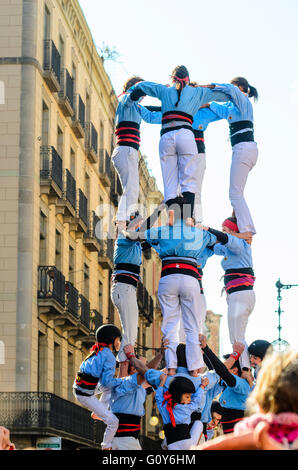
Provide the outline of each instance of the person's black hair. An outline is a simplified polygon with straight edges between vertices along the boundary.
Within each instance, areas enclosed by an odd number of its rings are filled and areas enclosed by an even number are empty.
[[[169,393],[172,395],[174,403],[178,403],[179,404],[181,400],[181,396],[185,393],[191,393],[191,394],[195,393],[195,388],[194,384],[191,379],[189,379],[185,377],[179,376],[175,376],[171,381],[168,388]]]
[[[132,76],[124,83],[123,90],[124,93],[129,90],[132,86],[139,82],[143,81],[145,80],[138,76]]]
[[[242,372],[239,360],[237,359],[231,368],[232,369],[236,367],[238,372],[238,376],[240,377],[241,376],[241,372]],[[230,354],[226,354],[223,356],[226,361],[230,356]]]
[[[255,101],[258,99],[258,92],[256,88],[249,84],[249,82],[243,77],[235,77],[235,78],[231,80],[231,84],[233,84],[239,87],[242,87],[244,92],[247,93],[250,98],[253,97]]]
[[[178,94],[178,100],[175,105],[177,107],[179,103],[181,95],[181,93],[183,89],[186,85],[186,81],[181,81],[178,79],[184,79],[189,78],[189,73],[186,67],[182,65],[178,65],[180,66],[176,66],[172,72],[172,77],[176,87]],[[177,77],[176,79],[174,78]]]

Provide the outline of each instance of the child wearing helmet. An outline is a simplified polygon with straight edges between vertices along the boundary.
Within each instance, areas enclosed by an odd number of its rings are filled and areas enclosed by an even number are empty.
[[[191,417],[192,413],[198,408],[203,397],[203,391],[208,382],[208,378],[203,378],[201,384],[196,391],[195,386],[191,378],[183,377],[174,377],[166,390],[163,386],[167,377],[166,375],[161,375],[160,384],[155,394],[156,403],[163,420],[168,450],[188,450],[193,446],[198,444],[203,428],[201,421],[195,421],[190,430]]]
[[[111,442],[118,427],[118,420],[116,416],[108,410],[104,403],[97,399],[96,395],[98,392],[98,386],[109,387],[113,386],[119,379],[114,378],[115,374],[116,360],[113,353],[119,350],[121,338],[121,331],[114,325],[110,324],[106,324],[99,327],[96,332],[96,342],[92,347],[90,353],[81,364],[73,385],[73,392],[78,402],[101,418],[107,426],[101,445],[103,449],[111,449]]]

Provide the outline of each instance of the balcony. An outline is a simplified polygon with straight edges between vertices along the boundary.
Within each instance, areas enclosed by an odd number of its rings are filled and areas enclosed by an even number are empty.
[[[94,252],[96,251],[99,252],[101,248],[100,244],[100,240],[96,237],[96,228],[98,223],[100,223],[100,218],[96,215],[94,211],[92,211],[89,215],[88,225],[88,229],[87,231],[84,235],[83,241],[85,246],[87,247],[89,251]]]
[[[77,289],[75,288],[71,282],[67,281],[65,286],[66,296],[66,303],[65,307],[66,311],[67,312],[71,315],[77,320],[79,319],[79,293]]]
[[[57,201],[56,206],[56,214],[59,213],[63,214],[64,218],[65,218],[65,222],[69,222],[76,214],[76,182],[69,170],[65,168],[64,174],[63,187],[63,191],[62,198]]]
[[[40,146],[40,180],[41,194],[47,194],[49,198],[49,203],[57,203],[57,198],[61,198],[63,193],[63,179],[62,160],[60,156],[56,150],[53,146]]]
[[[112,179],[112,175],[111,160],[109,155],[107,151],[103,149],[100,150],[99,171],[99,176],[102,183],[104,187],[110,187],[111,185]]]
[[[100,250],[98,254],[98,262],[103,269],[113,269],[114,241],[113,239],[107,239],[105,240],[101,240],[101,244]]]
[[[80,139],[84,138],[85,134],[85,105],[80,95],[79,94],[75,94],[74,99],[74,114],[72,117],[72,128],[77,138]]]
[[[98,161],[98,134],[92,122],[88,122],[87,124],[86,122],[85,133],[85,149],[88,160],[92,163],[97,163]]]
[[[63,315],[65,308],[65,278],[63,274],[54,266],[38,266],[38,291],[37,295],[38,299],[39,313],[46,313],[56,317]]]
[[[99,450],[105,428],[104,422],[91,419],[90,415],[90,411],[72,402],[59,397],[51,393],[33,392],[0,392],[0,419],[1,425],[9,429],[11,434],[34,436],[62,436],[62,448],[64,448],[63,438],[73,444],[82,445]]]
[[[88,201],[85,195],[80,188],[76,193],[76,211],[74,216],[66,217],[64,218],[64,222],[69,224],[69,230],[75,232],[76,238],[83,238],[84,234],[87,233],[88,227]]]
[[[44,78],[49,88],[53,92],[59,92],[61,87],[60,86],[60,79],[61,59],[60,55],[53,41],[51,40],[44,40],[44,51],[43,74]]]
[[[60,82],[61,87],[59,93],[58,92],[59,101],[58,101],[60,108],[66,117],[72,117],[74,114],[74,91],[73,80],[66,68],[61,69]]]

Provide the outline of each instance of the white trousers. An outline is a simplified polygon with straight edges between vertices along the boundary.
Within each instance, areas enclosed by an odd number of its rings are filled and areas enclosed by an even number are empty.
[[[137,210],[139,191],[139,173],[138,169],[139,165],[139,158],[137,149],[127,146],[117,146],[114,150],[111,158],[115,168],[119,176],[123,192],[120,199],[117,212],[117,221],[124,221],[128,220],[131,213]]]
[[[119,421],[117,417],[110,411],[107,408],[95,395],[88,397],[79,395],[75,395],[77,400],[85,407],[96,414],[100,418],[102,419],[107,426],[103,437],[103,441],[101,445],[103,449],[112,447],[112,441],[116,432],[118,428]]]
[[[128,436],[124,437],[115,437],[112,442],[112,450],[142,450],[140,443],[138,439],[132,436]]]
[[[184,440],[178,441],[168,445],[168,450],[188,450],[193,446],[197,446],[200,439],[201,434],[203,431],[203,425],[201,421],[195,421],[190,431],[191,437],[191,438]]]
[[[255,292],[252,290],[245,290],[241,291],[237,291],[227,295],[228,313],[228,324],[230,340],[232,345],[236,341],[245,344],[245,349],[241,355],[239,360],[241,367],[246,367],[250,368],[250,364],[249,355],[247,349],[247,344],[245,340],[245,334],[248,322],[248,319],[254,308],[255,304]]]
[[[177,363],[176,350],[179,343],[179,328],[180,318],[182,319],[183,327],[185,332],[186,358],[188,370],[192,371],[204,366],[202,354],[199,342],[199,334],[202,329],[202,316],[200,310],[200,290],[198,280],[191,276],[180,274],[172,274],[159,279],[158,296],[163,316],[163,319],[161,328],[164,338],[169,341],[168,347],[165,351],[165,357],[167,368],[177,368]]]
[[[197,188],[197,169],[199,162],[197,148],[192,130],[183,129],[168,132],[161,136],[159,146],[160,161],[164,187],[164,198],[165,202],[178,196],[179,185],[181,193],[189,191],[195,193]]]
[[[200,325],[200,329],[199,333],[205,335],[206,333],[206,329],[205,324],[207,307],[206,304],[206,299],[204,294],[200,293],[199,305],[200,319],[201,317]],[[180,319],[179,328],[179,343],[185,343],[186,339],[185,331],[184,330],[182,319]]]
[[[194,212],[193,214],[195,219],[195,223],[197,223],[202,222],[203,218],[202,201],[202,197],[201,197],[203,181],[205,173],[206,167],[206,154],[204,153],[199,153],[198,156],[198,164],[196,170],[197,170],[196,177],[196,186],[195,199]]]
[[[128,360],[123,350],[124,346],[128,344],[134,345],[137,339],[138,317],[137,290],[134,286],[119,282],[117,282],[112,284],[111,293],[111,299],[119,314],[122,330],[122,339],[118,355],[118,361],[121,362]]]
[[[229,196],[231,204],[235,212],[238,226],[240,232],[251,232],[255,234],[256,230],[248,207],[244,197],[244,191],[248,176],[249,173],[256,163],[258,156],[258,150],[256,142],[242,142],[233,146],[232,161],[230,171],[230,181]]]

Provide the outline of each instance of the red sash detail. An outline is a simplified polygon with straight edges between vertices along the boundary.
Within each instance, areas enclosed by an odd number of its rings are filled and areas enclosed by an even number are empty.
[[[102,350],[103,347],[107,347],[109,345],[105,343],[100,343],[96,342],[91,348],[91,351],[95,351],[96,355],[97,355],[100,350]]]
[[[188,269],[193,271],[197,273],[198,271],[199,270],[195,267],[188,264],[180,263],[174,263],[172,264],[168,264],[162,268],[162,272],[163,271],[167,269],[174,268]]]
[[[177,405],[177,403],[173,403],[173,398],[171,394],[167,391],[168,392],[165,392],[163,396],[164,398],[162,405],[163,406],[166,401],[167,403],[166,408],[169,413],[172,426],[176,428],[176,424],[175,419],[173,412],[173,408]]]
[[[164,116],[162,120],[163,121],[165,121],[169,119],[173,119],[177,118],[185,120],[191,123],[191,125],[193,121],[191,119],[181,115],[177,114],[170,114],[165,116]]]

